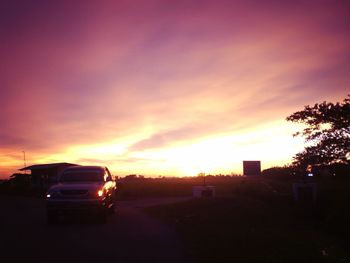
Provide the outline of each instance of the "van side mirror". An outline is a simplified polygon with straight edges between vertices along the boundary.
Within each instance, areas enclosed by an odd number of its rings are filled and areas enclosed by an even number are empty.
[[[111,176],[107,176],[106,181],[109,182],[107,181],[112,181],[112,177]]]

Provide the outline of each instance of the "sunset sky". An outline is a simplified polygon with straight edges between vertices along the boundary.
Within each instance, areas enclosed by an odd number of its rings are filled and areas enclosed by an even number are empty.
[[[27,165],[58,162],[105,165],[116,175],[132,174],[182,176],[195,175],[199,173],[242,173],[242,160],[262,160],[262,168],[290,163],[294,154],[303,149],[303,139],[291,137],[300,126],[284,121],[287,116],[309,104],[325,101],[342,101],[350,91],[350,6],[348,1],[293,1],[175,0],[110,1],[0,1],[0,177],[7,177],[23,166],[23,150],[26,154]]]

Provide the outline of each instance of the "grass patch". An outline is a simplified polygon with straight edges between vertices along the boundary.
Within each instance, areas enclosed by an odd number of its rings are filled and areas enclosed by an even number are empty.
[[[117,180],[118,194],[119,199],[137,198],[158,197],[169,197],[192,196],[192,187],[196,185],[203,185],[203,178],[199,177],[190,177],[188,178],[140,178],[128,180],[124,179]],[[217,176],[206,176],[206,185],[215,185],[217,193],[220,196],[230,195],[241,183],[247,180],[239,177]]]
[[[196,262],[336,262],[350,262],[348,236],[349,211],[345,209],[349,194],[348,187],[342,182],[327,180],[318,182],[321,190],[318,203],[311,203],[295,204],[291,197],[291,182],[286,182],[263,180],[235,180],[228,184],[231,191],[227,189],[216,198],[210,199],[194,199],[186,202],[149,208],[147,212],[174,226],[183,238],[189,255]]]

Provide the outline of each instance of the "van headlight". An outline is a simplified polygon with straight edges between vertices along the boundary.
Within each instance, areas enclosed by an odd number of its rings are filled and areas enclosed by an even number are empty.
[[[97,189],[93,190],[90,190],[89,193],[89,198],[100,198],[104,197],[104,193],[103,189]]]
[[[58,193],[54,191],[48,191],[46,195],[46,198],[49,199],[53,199],[58,197]]]

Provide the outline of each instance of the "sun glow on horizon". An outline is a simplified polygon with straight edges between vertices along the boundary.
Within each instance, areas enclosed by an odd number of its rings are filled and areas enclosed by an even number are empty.
[[[146,138],[144,133],[134,137],[109,143],[74,146],[61,153],[42,158],[37,158],[36,163],[40,163],[59,162],[64,161],[87,165],[107,165],[115,175],[140,174],[148,176],[166,175],[171,176],[194,176],[200,173],[211,174],[242,174],[242,160],[261,160],[263,169],[273,166],[284,165],[291,161],[291,156],[300,151],[303,147],[303,140],[294,138],[290,135],[295,131],[297,127],[280,121],[266,124],[253,130],[248,130],[237,133],[225,134],[204,138],[194,141],[188,141],[159,148],[143,150],[130,150],[129,148],[135,143],[135,139]]]
[[[276,123],[272,126],[262,127],[261,130],[241,134],[225,135],[203,139],[195,142],[190,141],[182,144],[157,149],[131,152],[125,152],[124,159],[132,159],[135,161],[128,163],[124,163],[111,160],[112,169],[118,171],[127,169],[131,174],[135,171],[148,174],[187,175],[192,176],[202,172],[207,173],[241,173],[241,164],[242,160],[262,160],[264,166],[277,165],[285,164],[290,161],[290,156],[294,154],[303,147],[302,140],[297,140],[291,136],[291,127],[288,125],[281,126],[280,123]]]

